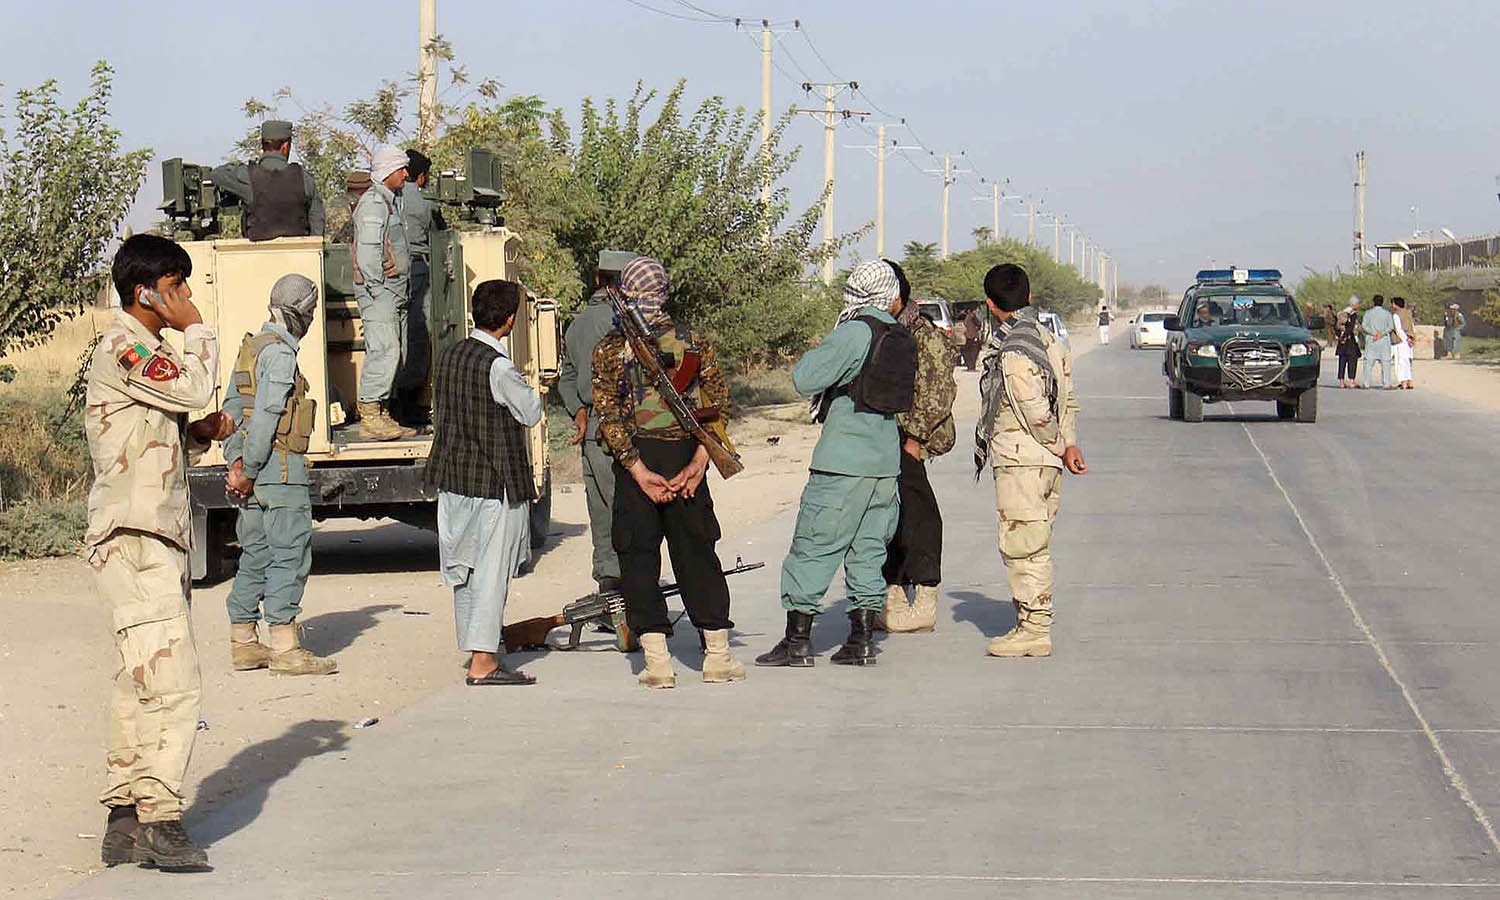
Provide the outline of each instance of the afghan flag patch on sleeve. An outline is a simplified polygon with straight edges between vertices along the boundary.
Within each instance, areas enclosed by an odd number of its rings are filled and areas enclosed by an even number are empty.
[[[135,343],[127,348],[118,358],[119,364],[127,371],[131,370],[142,361],[149,357],[151,353],[143,343]]]

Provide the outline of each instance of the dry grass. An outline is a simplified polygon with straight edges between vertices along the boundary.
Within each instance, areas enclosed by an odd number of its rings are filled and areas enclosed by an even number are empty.
[[[112,311],[91,309],[61,322],[45,342],[37,346],[0,356],[0,365],[12,366],[17,374],[11,385],[0,385],[0,395],[15,391],[27,394],[58,385],[65,391],[77,373],[81,353],[91,345],[95,337],[109,327]]]

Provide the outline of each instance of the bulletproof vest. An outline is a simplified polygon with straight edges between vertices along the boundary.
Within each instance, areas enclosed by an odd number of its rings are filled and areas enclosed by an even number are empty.
[[[655,386],[648,378],[640,365],[632,363],[630,367],[632,383],[635,391],[635,422],[638,432],[661,431],[680,428],[680,423]],[[669,373],[684,361],[686,351],[693,349],[688,328],[679,324],[673,329],[657,336],[657,343],[663,366]],[[680,394],[698,408],[703,408],[699,378],[695,378]]]
[[[833,398],[840,395],[850,395],[856,412],[872,413],[890,417],[910,410],[914,399],[918,352],[916,340],[909,330],[897,323],[887,323],[873,316],[861,315],[853,320],[865,323],[871,330],[871,343],[860,371],[850,383],[825,392],[817,420],[825,419]]]
[[[279,169],[266,168],[257,162],[249,165],[252,201],[246,211],[245,235],[252,241],[263,241],[286,236],[307,236],[311,234],[307,195],[303,170],[298,163],[290,163]]]
[[[382,270],[388,274],[396,269],[394,248],[390,239],[388,227],[382,227]],[[360,267],[357,256],[357,241],[351,232],[351,237],[348,243],[348,251],[352,276],[353,284],[363,284],[365,280]],[[387,199],[383,195],[377,194],[386,207],[387,218],[395,214],[395,207],[391,201]]]
[[[307,397],[308,383],[299,371],[295,377],[292,391],[287,399],[286,408],[278,420],[272,449],[287,453],[302,454],[307,452],[315,418],[316,401]],[[254,412],[254,403],[258,386],[255,366],[260,353],[271,344],[284,341],[273,333],[263,331],[255,335],[245,334],[232,375],[233,382],[244,403],[242,430],[248,433]]]

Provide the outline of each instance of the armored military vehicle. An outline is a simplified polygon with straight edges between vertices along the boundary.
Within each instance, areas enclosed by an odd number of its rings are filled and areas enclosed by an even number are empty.
[[[364,351],[359,311],[353,293],[349,246],[319,237],[286,237],[262,242],[219,238],[219,215],[233,198],[221,196],[207,178],[208,168],[173,159],[163,163],[164,201],[161,208],[187,240],[183,245],[194,262],[190,286],[205,323],[217,328],[221,344],[219,386],[212,408],[221,407],[242,335],[258,331],[266,317],[270,288],[283,274],[299,273],[324,286],[313,324],[301,344],[298,360],[318,409],[308,452],[315,519],[388,517],[421,527],[435,528],[436,495],[423,485],[423,472],[432,443],[430,433],[402,441],[364,441],[352,416]],[[476,285],[488,279],[517,280],[518,237],[497,214],[502,198],[498,160],[489,151],[472,151],[466,172],[438,172],[427,190],[462,225],[430,234],[432,358],[470,332],[470,298]],[[189,471],[194,531],[193,578],[215,581],[232,575],[235,505],[224,491],[225,461],[217,445]],[[544,393],[556,380],[559,342],[557,303],[529,294],[508,341],[511,357],[529,383]],[[532,547],[544,543],[550,518],[551,479],[545,418],[529,431],[530,460],[539,498],[530,511]]]

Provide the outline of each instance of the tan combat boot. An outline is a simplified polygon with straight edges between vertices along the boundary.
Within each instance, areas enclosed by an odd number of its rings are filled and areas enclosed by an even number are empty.
[[[675,688],[675,674],[667,647],[665,634],[652,632],[640,635],[639,640],[645,659],[646,666],[638,676],[638,683],[649,688]]]
[[[872,624],[872,631],[902,631],[901,625],[909,618],[910,606],[904,585],[890,584],[887,588],[885,608],[878,611]]]
[[[360,434],[363,439],[378,441],[385,441],[412,438],[415,434],[414,430],[404,428],[390,418],[383,403],[360,401],[357,405],[360,422]]]
[[[936,623],[938,590],[936,586],[916,585],[915,590],[915,602],[902,611],[899,619],[890,617],[889,628],[890,633],[924,633],[933,631]]]
[[[258,640],[257,622],[237,623],[231,622],[231,634],[232,666],[235,671],[246,671],[266,668],[271,658],[271,649]]]
[[[702,670],[703,682],[714,683],[734,682],[744,680],[746,671],[743,664],[731,656],[729,648],[729,633],[727,629],[709,630],[703,632],[706,648]]]
[[[301,646],[300,626],[293,622],[285,625],[270,625],[270,653],[269,668],[272,673],[282,675],[324,675],[337,673],[337,665],[335,659],[318,657]]]
[[[1018,621],[1016,627],[1006,634],[991,640],[987,648],[987,654],[997,657],[1050,657],[1052,646],[1050,635],[1052,612],[1050,604],[1036,607],[1024,607],[1018,603]]]

